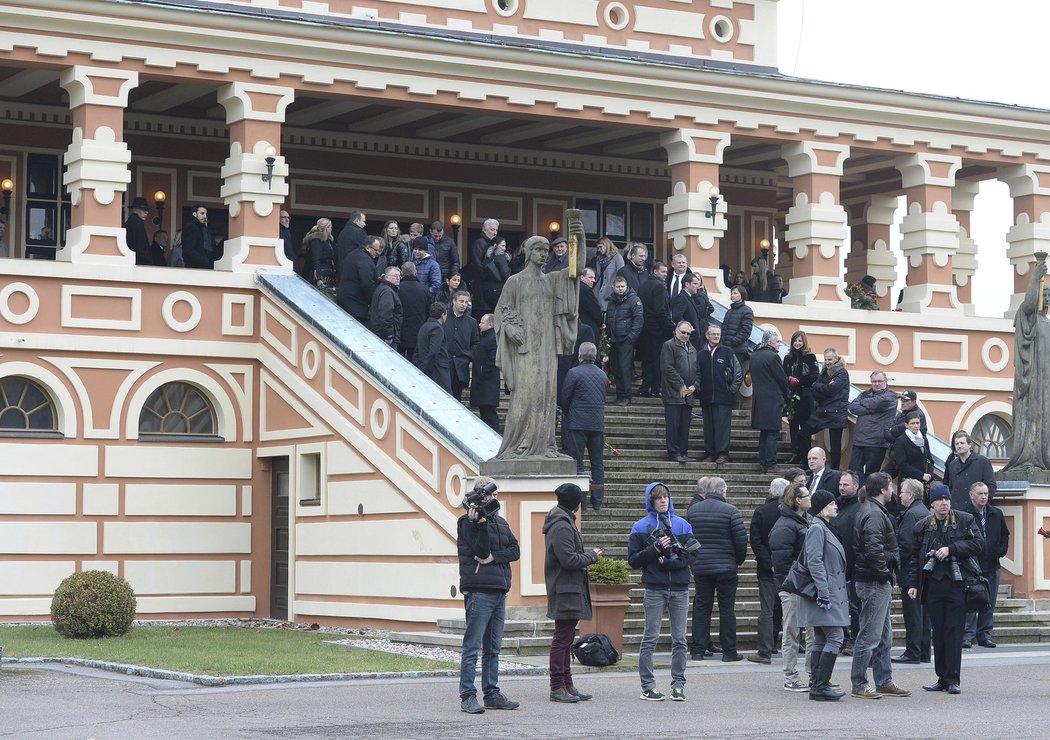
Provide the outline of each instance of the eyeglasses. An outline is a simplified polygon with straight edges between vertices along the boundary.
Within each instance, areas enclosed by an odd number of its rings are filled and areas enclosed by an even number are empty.
[[[693,333],[692,331],[680,330],[679,329],[679,333],[687,336],[692,334]]]
[[[811,496],[810,492],[805,494],[799,493],[795,496],[798,498],[807,498]]]

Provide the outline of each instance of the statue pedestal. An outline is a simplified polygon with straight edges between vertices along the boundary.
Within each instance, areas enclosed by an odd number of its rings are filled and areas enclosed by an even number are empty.
[[[1003,511],[1010,534],[1009,552],[1001,559],[1002,571],[1002,582],[1012,584],[1015,598],[1050,599],[1050,541],[1038,534],[1040,528],[1050,530],[1050,471],[1038,469],[1012,470],[996,475],[998,492],[991,503]]]
[[[479,469],[481,475],[497,478],[504,476],[510,477],[529,476],[568,476],[573,478],[582,489],[587,490],[586,486],[576,481],[576,464],[574,459],[568,456],[561,456],[557,458],[534,458],[502,460],[498,459],[492,459],[482,462]]]

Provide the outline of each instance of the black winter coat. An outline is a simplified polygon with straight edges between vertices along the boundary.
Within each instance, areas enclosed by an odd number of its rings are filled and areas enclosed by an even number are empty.
[[[591,328],[596,339],[600,335],[602,326],[604,322],[601,307],[592,287],[581,282],[580,287],[579,312],[579,320]]]
[[[887,444],[890,445],[899,437],[904,434],[906,427],[906,415],[913,411],[918,413],[920,418],[920,430],[924,436],[928,433],[927,421],[925,413],[917,407],[908,411],[899,411],[885,432],[884,437]]]
[[[457,245],[449,236],[442,236],[438,241],[432,243],[431,255],[437,263],[441,271],[442,280],[445,280],[452,274],[461,272],[459,250]],[[428,237],[428,242],[432,242],[432,238]]]
[[[184,263],[186,268],[207,269],[214,269],[214,262],[222,258],[224,254],[224,245],[221,241],[216,248],[213,236],[207,226],[201,223],[191,215],[184,223],[182,231],[182,246]]]
[[[147,234],[144,220],[135,213],[131,213],[123,224],[126,234],[126,241],[128,246],[135,255],[135,265],[155,265],[150,250],[150,240]]]
[[[450,360],[443,326],[436,320],[431,318],[426,321],[420,329],[417,338],[413,363],[436,383],[451,394],[451,383]]]
[[[401,340],[399,346],[403,349],[414,349],[420,329],[429,316],[429,308],[432,302],[428,288],[415,277],[403,277],[399,289],[399,295],[402,305],[402,323]]]
[[[850,380],[841,358],[830,374],[826,367],[821,371],[812,388],[813,394],[814,408],[808,425],[816,430],[845,428],[848,421],[847,410]]]
[[[662,340],[668,339],[671,335],[672,328],[668,294],[664,282],[650,272],[640,277],[640,286],[637,291],[643,306],[643,332],[649,335],[658,337]]]
[[[450,310],[443,328],[445,332],[449,356],[452,364],[452,374],[464,385],[468,384],[470,379],[470,364],[473,358],[473,351],[480,337],[477,321],[468,312],[458,317]]]
[[[851,496],[838,496],[836,500],[838,507],[838,515],[829,524],[843,546],[845,552],[847,564],[847,580],[852,581],[853,564],[856,558],[854,543],[855,538],[854,529],[856,518],[860,510],[859,499],[857,495]]]
[[[624,277],[627,281],[628,286],[631,291],[638,293],[642,282],[649,273],[645,266],[640,269],[625,257],[625,265],[617,271],[616,275]]]
[[[921,570],[926,561],[925,554],[930,551],[946,544],[949,549],[949,556],[954,556],[964,573],[975,575],[967,566],[970,558],[978,559],[984,547],[984,537],[979,526],[970,513],[960,510],[950,510],[942,531],[940,534],[932,516],[924,519],[916,525],[915,534],[920,544],[909,566],[911,571],[910,582],[918,584],[919,601],[925,604],[926,594],[927,574]],[[950,577],[947,562],[936,564],[931,578]]]
[[[339,306],[361,323],[366,323],[372,296],[379,278],[379,272],[374,261],[369,252],[363,249],[354,249],[343,261],[341,265],[340,282],[336,297]]]
[[[592,362],[584,362],[568,371],[561,391],[559,401],[563,409],[567,409],[563,422],[566,429],[604,432],[604,408],[608,383],[608,376]]]
[[[311,282],[315,284],[321,282],[330,287],[335,285],[337,273],[335,263],[335,252],[331,241],[314,238],[309,241],[309,267],[307,273]]]
[[[751,427],[758,430],[777,431],[781,430],[784,405],[788,398],[789,390],[787,379],[781,360],[775,349],[767,345],[758,348],[752,355],[750,366],[753,390],[751,416]]]
[[[931,515],[930,510],[920,501],[913,501],[911,505],[901,516],[898,528],[898,537],[901,562],[904,566],[902,569],[900,585],[902,592],[912,587],[918,587],[918,582],[911,566],[916,557],[921,557],[925,553],[917,553],[921,543],[917,535],[916,531],[920,522],[928,520]]]
[[[976,452],[971,452],[965,463],[954,455],[946,461],[945,468],[944,482],[951,490],[953,508],[962,508],[970,503],[969,490],[973,483],[980,481],[987,484],[990,502],[993,498],[997,489],[995,474],[991,464],[988,458]]]
[[[790,390],[798,396],[794,408],[796,421],[801,424],[809,420],[813,409],[813,396],[812,387],[819,374],[815,354],[809,353],[795,356],[790,349],[788,354],[783,358],[783,367],[787,376],[794,377],[799,381],[799,385]]]
[[[506,520],[497,514],[480,524],[471,521],[467,515],[460,516],[457,525],[457,543],[460,577],[460,592],[506,592],[510,590],[512,577],[510,563],[518,560],[520,556],[519,545]],[[475,558],[486,559],[490,554],[494,560],[490,563],[481,565]]]
[[[347,223],[337,236],[334,249],[336,260],[336,268],[341,272],[345,261],[350,254],[355,251],[360,249],[364,239],[368,235],[366,231],[352,222]]]
[[[749,352],[749,341],[754,322],[753,310],[742,301],[740,303],[732,304],[725,314],[722,324],[722,344],[732,349],[735,354],[743,354]]]
[[[892,477],[903,479],[912,478],[922,482],[922,475],[933,472],[933,463],[928,440],[924,435],[922,448],[916,446],[907,434],[901,436],[894,442],[889,451],[889,461],[883,470]]]
[[[643,309],[641,301],[633,290],[629,289],[621,298],[614,293],[611,295],[608,303],[606,315],[606,331],[610,342],[635,344],[642,330],[643,320]]]
[[[773,577],[773,565],[772,552],[769,540],[770,534],[780,515],[780,497],[768,497],[765,502],[755,509],[751,521],[749,535],[750,544],[756,560],[756,576],[761,577]]]
[[[698,397],[701,405],[735,405],[737,392],[742,384],[742,371],[740,365],[731,349],[721,344],[716,347],[714,352],[709,352],[706,342],[698,353],[697,363],[698,367]]]
[[[986,520],[983,530],[985,537],[985,545],[978,560],[984,573],[999,571],[1000,565],[999,559],[1008,553],[1010,533],[1002,511],[996,507],[989,505],[986,508]],[[960,507],[958,511],[965,511],[973,515],[976,526],[981,529],[981,521],[980,514],[973,508],[972,503],[967,507]]]
[[[704,340],[704,334],[706,327],[706,320],[701,327],[701,319],[697,311],[697,304],[690,295],[683,290],[671,301],[671,317],[672,327],[676,327],[680,321],[687,321],[693,326],[693,332],[689,340],[695,349],[699,350]]]
[[[711,493],[705,499],[695,495],[688,508],[686,518],[692,527],[694,536],[701,544],[701,548],[695,552],[691,568],[694,573],[705,576],[735,573],[746,557],[747,545],[747,533],[739,510],[726,502],[723,496]]]
[[[860,504],[854,527],[854,550],[856,557],[853,567],[853,579],[858,582],[893,583],[900,571],[900,555],[896,529],[885,507],[873,498],[869,498]]]
[[[388,342],[393,348],[398,346],[401,332],[403,313],[397,287],[386,281],[380,281],[374,290],[369,310],[368,328],[382,340]]]
[[[788,571],[802,549],[805,539],[806,532],[812,519],[808,514],[797,512],[780,503],[779,508],[780,516],[770,531],[769,540],[774,578],[779,589],[787,575]]]
[[[578,619],[590,619],[592,615],[589,588],[588,566],[597,561],[598,555],[594,550],[584,550],[582,538],[576,527],[574,515],[558,505],[548,512],[542,528],[545,539],[545,553],[544,570],[548,604],[547,617],[555,620]]]
[[[470,406],[498,406],[500,394],[500,371],[496,364],[497,339],[493,328],[480,333],[480,338],[473,351],[473,370],[470,389]]]

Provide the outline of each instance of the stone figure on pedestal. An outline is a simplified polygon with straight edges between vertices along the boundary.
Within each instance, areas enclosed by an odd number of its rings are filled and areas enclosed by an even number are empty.
[[[1050,417],[1050,320],[1047,316],[1047,310],[1050,305],[1050,286],[1044,285],[1043,278],[1047,273],[1046,254],[1037,254],[1032,278],[1023,301],[1015,316],[1013,435],[1010,460],[1003,471],[1030,472],[1034,470],[1050,471],[1050,428],[1046,424]]]

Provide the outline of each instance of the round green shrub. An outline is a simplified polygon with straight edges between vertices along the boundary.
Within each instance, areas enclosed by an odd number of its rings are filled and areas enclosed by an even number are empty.
[[[127,581],[105,571],[94,570],[72,574],[61,582],[52,599],[51,616],[56,631],[65,637],[74,639],[122,636],[128,631],[136,613],[136,599],[133,591]]]
[[[630,571],[627,563],[623,560],[601,556],[597,561],[588,567],[590,583],[607,584],[625,584],[630,582]]]

